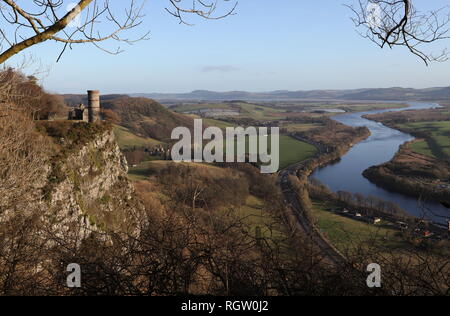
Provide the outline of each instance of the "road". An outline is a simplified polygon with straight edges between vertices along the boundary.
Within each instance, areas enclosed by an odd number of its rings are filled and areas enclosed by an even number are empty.
[[[295,175],[297,170],[304,164],[302,163],[298,163],[287,168],[279,172],[279,183],[286,203],[296,217],[298,229],[311,239],[328,261],[336,265],[340,265],[346,263],[345,257],[337,251],[337,249],[331,245],[317,229],[313,223],[311,223],[307,215],[303,209],[298,199],[298,195],[294,190],[289,180],[289,175]]]

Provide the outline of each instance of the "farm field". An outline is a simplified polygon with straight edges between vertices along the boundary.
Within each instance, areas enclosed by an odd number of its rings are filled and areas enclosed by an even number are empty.
[[[283,135],[280,138],[280,169],[284,168],[295,163],[303,161],[312,157],[317,154],[317,149],[313,146],[307,143],[299,141],[289,136]]]
[[[311,145],[297,140],[289,136],[283,135],[280,138],[280,170],[295,163],[305,160],[312,157],[317,153],[317,149]],[[129,175],[130,179],[135,180],[142,180],[154,173],[159,169],[164,167],[173,162],[167,161],[146,161],[133,168],[130,168]],[[215,168],[213,164],[208,164],[195,164],[196,166],[200,166],[212,168]],[[247,137],[246,144],[246,148],[248,152],[248,144],[249,140]],[[270,143],[269,144],[269,153],[271,148]]]
[[[239,111],[241,113],[238,117],[245,118],[251,118],[257,120],[272,120],[276,119],[285,118],[282,114],[287,112],[282,109],[278,109],[267,106],[253,104],[244,102],[238,103],[222,102],[224,103],[211,103],[191,104],[187,104],[171,107],[171,110],[182,113],[185,112],[191,112],[212,109],[222,109]]]
[[[396,236],[397,231],[393,229],[382,226],[377,226],[362,222],[338,215],[325,209],[333,207],[323,203],[314,201],[312,210],[318,227],[326,236],[337,249],[344,253],[352,249],[363,242],[371,240],[375,240],[376,245],[385,248],[402,248],[408,246],[401,238]]]
[[[189,104],[185,104],[176,106],[169,108],[173,111],[178,112],[186,112],[197,111],[207,109],[231,109],[233,108],[231,104],[227,103],[223,102],[225,103],[209,103]]]
[[[435,158],[442,159],[448,159],[450,156],[450,121],[444,121],[440,122],[422,122],[403,124],[399,125],[400,128],[408,129],[430,133],[431,137],[421,142],[414,143],[411,147],[416,153],[427,155]]]
[[[290,136],[286,135],[280,135],[280,170],[298,162],[300,162],[310,158],[316,155],[317,151],[316,147],[304,142],[295,139]],[[246,153],[250,152],[249,151],[249,143],[250,139],[248,136],[246,139]],[[268,150],[270,154],[271,148],[271,143],[269,139],[268,146]]]
[[[224,129],[228,127],[235,127],[235,125],[231,123],[224,121],[215,119],[203,118],[203,123],[208,126],[219,127],[219,128]]]
[[[284,126],[282,127],[286,129],[288,133],[294,133],[307,131],[321,126],[323,125],[319,124],[315,124],[301,123],[295,124],[297,123],[294,123],[290,124],[282,125]]]
[[[268,121],[273,120],[285,119],[288,113],[284,110],[265,106],[257,105],[246,103],[239,103],[241,110],[241,117],[246,117],[251,118],[255,120],[264,120]]]

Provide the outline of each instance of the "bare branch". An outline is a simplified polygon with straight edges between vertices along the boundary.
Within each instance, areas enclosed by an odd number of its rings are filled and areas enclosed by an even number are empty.
[[[131,44],[137,41],[147,39],[148,33],[133,39],[124,37],[124,33],[140,25],[144,16],[142,12],[145,1],[139,2],[135,0],[128,0],[124,9],[120,10],[116,4],[112,5],[110,0],[79,0],[77,4],[72,7],[67,7],[69,1],[50,1],[34,0],[26,6],[19,5],[15,0],[1,0],[0,5],[0,19],[4,20],[0,29],[0,64],[29,47],[50,40],[64,44],[58,59],[59,60],[64,52],[74,44],[83,44],[90,43],[111,54],[117,54],[121,52],[120,48],[112,51],[100,46],[100,43],[110,40]],[[2,50],[2,44],[7,45],[7,49]],[[123,12],[119,17],[116,12]]]
[[[449,53],[445,48],[437,54],[425,51],[423,45],[430,44],[449,38],[450,8],[449,6],[428,12],[420,12],[414,6],[412,0],[360,0],[357,6],[348,6],[354,13],[353,21],[358,29],[362,29],[359,34],[382,48],[388,47],[393,48],[399,46],[405,47],[413,54],[419,57],[427,66],[432,61],[442,62],[448,60]]]

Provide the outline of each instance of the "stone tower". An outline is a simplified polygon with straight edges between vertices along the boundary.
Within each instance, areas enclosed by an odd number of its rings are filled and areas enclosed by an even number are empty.
[[[88,93],[88,110],[89,122],[92,123],[97,122],[101,120],[100,113],[100,92],[97,90],[89,90]]]

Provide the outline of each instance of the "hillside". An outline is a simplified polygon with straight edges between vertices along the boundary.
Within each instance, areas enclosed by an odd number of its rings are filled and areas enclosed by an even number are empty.
[[[193,121],[190,117],[170,111],[154,100],[143,98],[120,97],[107,100],[102,100],[102,106],[104,110],[110,110],[117,114],[119,119],[118,124],[126,128],[131,132],[139,136],[147,137],[161,141],[166,141],[170,138],[172,130],[178,126],[193,127]]]

